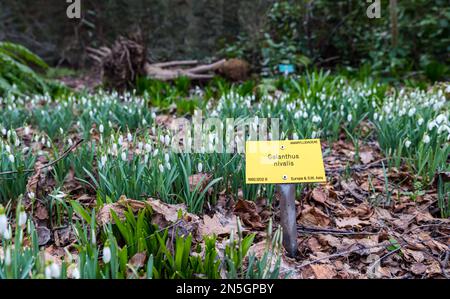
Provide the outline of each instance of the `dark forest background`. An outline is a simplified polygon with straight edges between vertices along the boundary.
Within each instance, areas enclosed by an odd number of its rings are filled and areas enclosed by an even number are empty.
[[[87,46],[96,47],[112,43],[119,35],[129,33],[139,27],[144,34],[150,60],[157,61],[191,58],[205,60],[220,57],[237,57],[247,59],[257,70],[269,70],[279,63],[288,62],[299,66],[312,65],[328,67],[362,68],[381,73],[399,74],[421,72],[436,80],[448,75],[448,62],[450,49],[449,26],[450,12],[448,1],[435,0],[381,1],[381,19],[369,19],[366,15],[366,9],[370,4],[363,0],[293,0],[289,1],[253,0],[82,0],[82,20],[69,20],[66,15],[67,3],[63,0],[0,0],[0,40],[7,40],[23,44],[42,57],[52,66],[89,67],[91,62],[84,51]]]

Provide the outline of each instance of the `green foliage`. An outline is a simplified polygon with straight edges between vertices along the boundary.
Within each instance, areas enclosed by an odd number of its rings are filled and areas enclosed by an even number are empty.
[[[44,79],[33,70],[30,66],[31,65],[45,69],[48,67],[44,61],[23,46],[8,42],[0,42],[0,96],[8,94],[39,93],[43,93],[49,89]]]

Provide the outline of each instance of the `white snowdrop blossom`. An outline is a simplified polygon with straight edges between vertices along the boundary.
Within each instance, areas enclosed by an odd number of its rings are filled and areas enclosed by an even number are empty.
[[[203,165],[200,161],[197,166],[198,173],[201,173],[203,170]]]
[[[447,120],[447,118],[444,114],[440,114],[436,117],[435,122],[439,125],[443,123]]]
[[[168,146],[170,145],[170,139],[169,135],[165,135],[164,140],[165,145]]]
[[[104,132],[104,128],[103,124],[100,124],[99,129],[99,131],[102,135]]]
[[[418,126],[420,126],[424,123],[424,119],[423,118],[419,118],[418,122]]]
[[[165,156],[164,156],[166,163],[169,163],[170,157],[168,153],[165,153]]]
[[[101,167],[104,167],[106,165],[107,161],[107,156],[105,155],[104,154],[101,158],[101,162],[100,160],[101,164],[100,162]]]
[[[127,139],[130,144],[133,140],[133,137],[131,133],[128,133],[127,135]]]
[[[121,155],[122,162],[123,161],[127,161],[127,156],[126,152],[122,152]]]
[[[8,220],[5,214],[3,213],[4,214],[0,214],[0,235],[3,235],[4,233],[7,229],[8,224]],[[1,206],[0,209],[2,208]]]
[[[405,142],[405,147],[408,148],[411,146],[411,141],[407,140]]]
[[[75,267],[72,272],[72,278],[75,279],[80,279],[80,273],[78,267],[79,266],[75,266]]]
[[[11,227],[9,224],[8,227],[3,233],[3,237],[6,241],[7,240],[11,239],[12,235],[12,232]]]
[[[105,264],[108,264],[110,262],[111,258],[111,251],[109,246],[105,246],[107,247],[104,247],[103,252],[103,260]]]
[[[171,170],[171,166],[170,163],[166,163],[166,168],[170,171]]]
[[[8,157],[9,161],[12,163],[16,162],[15,161],[15,159],[14,155],[10,154]]]
[[[412,108],[408,111],[408,116],[411,117],[416,113],[416,109],[414,107]]]
[[[49,266],[46,266],[45,271],[45,277],[46,279],[50,279],[52,278],[52,274],[51,265],[47,265]]]
[[[351,122],[352,120],[352,115],[350,114],[348,114],[347,119],[348,122]]]
[[[428,144],[430,141],[431,140],[429,135],[427,134],[425,134],[423,138],[423,142],[426,144]]]
[[[9,246],[6,249],[4,261],[6,265],[6,266],[10,266],[11,264],[11,250]]]
[[[152,148],[151,144],[147,143],[146,142],[145,147],[146,152],[151,152]]]
[[[61,269],[60,267],[57,263],[53,262],[50,267],[51,271],[51,277],[56,279],[60,278],[61,274]]]
[[[433,130],[433,128],[437,126],[435,121],[432,121],[428,123],[428,129],[429,131]]]
[[[18,225],[21,226],[26,224],[27,219],[27,215],[25,211],[21,211],[19,214]]]
[[[161,164],[159,164],[159,169],[161,173],[164,173],[164,166]]]

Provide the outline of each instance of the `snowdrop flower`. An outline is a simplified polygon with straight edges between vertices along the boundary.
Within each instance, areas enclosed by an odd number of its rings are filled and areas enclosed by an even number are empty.
[[[99,129],[99,131],[102,135],[104,132],[104,128],[103,124],[100,124]]]
[[[149,160],[149,157],[147,153],[144,157],[144,164],[147,164]]]
[[[17,137],[15,140],[15,145],[17,148],[20,144],[20,141]]]
[[[8,157],[9,161],[12,163],[16,162],[15,161],[15,159],[14,155],[10,154]]]
[[[169,135],[165,135],[164,140],[165,145],[168,146],[170,145],[170,139]]]
[[[61,135],[65,134],[64,133],[63,127],[62,129],[60,126],[59,130]]]
[[[23,209],[19,214],[18,225],[21,226],[26,224],[27,219],[27,215],[25,211]]]
[[[156,128],[154,127],[151,128],[152,135],[156,135]]]
[[[197,169],[199,173],[201,173],[203,169],[203,165],[200,161],[197,166]]]
[[[408,111],[408,116],[411,117],[416,113],[416,109],[414,107],[412,108]]]
[[[158,155],[159,151],[158,149],[155,149],[153,153],[153,156],[156,157]]]
[[[51,276],[56,279],[60,278],[61,274],[61,270],[59,265],[56,263],[52,263],[50,267],[51,271]]]
[[[424,123],[424,119],[422,118],[421,117],[418,121],[418,125],[420,126]]]
[[[3,127],[1,133],[2,131],[2,135],[6,136],[7,134],[7,130],[4,128]]]
[[[143,142],[139,142],[138,145],[139,152],[140,151],[142,151],[143,147]]]
[[[164,143],[165,140],[163,135],[160,135],[160,143]]]
[[[47,265],[45,269],[45,277],[46,279],[50,279],[52,278],[52,274],[51,265]]]
[[[101,163],[101,167],[104,167],[106,164],[107,160],[107,156],[105,155],[104,154],[101,158],[100,165]]]
[[[122,162],[123,161],[127,161],[127,156],[126,152],[122,152],[121,155]]]
[[[133,140],[133,137],[131,133],[128,133],[127,135],[127,139],[130,144]]]
[[[35,193],[33,192],[29,192],[28,194],[28,198],[32,200],[35,199]]]
[[[91,241],[92,245],[96,245],[97,241],[96,243],[96,234],[95,230],[92,230],[91,233]]]
[[[12,236],[12,232],[10,224],[7,229],[3,232],[3,238],[7,240],[11,239]]]
[[[440,134],[445,131],[450,132],[450,127],[444,124],[445,125],[441,125],[438,129],[438,134]]]
[[[375,122],[378,118],[378,114],[379,113],[375,112],[373,117],[374,117]]]
[[[4,209],[2,205],[0,205],[0,235],[4,235],[3,234],[7,229],[8,224],[8,220],[4,211]]]
[[[165,153],[165,156],[164,156],[166,163],[169,163],[170,157],[168,153]]]
[[[145,147],[146,152],[151,152],[152,148],[151,144],[147,143],[146,142]]]
[[[9,246],[6,249],[4,263],[5,261],[6,266],[10,266],[11,264],[11,250]]]
[[[163,172],[164,174],[164,167],[161,163],[159,166],[159,169],[162,174]]]
[[[429,135],[425,134],[423,138],[423,142],[426,144],[428,144],[429,143],[431,139],[430,139]]]
[[[297,133],[293,133],[293,140],[298,140],[299,138],[298,134]]]
[[[446,120],[446,116],[443,114],[439,114],[436,119],[435,121],[437,124],[441,124],[442,123]]]
[[[311,135],[311,138],[316,138],[316,133],[314,130]]]
[[[111,258],[111,251],[109,245],[106,244],[103,250],[103,260],[105,264],[108,264],[110,262]]]
[[[30,133],[30,129],[27,125],[24,130],[24,134],[27,135],[31,134]]]
[[[436,122],[434,120],[428,123],[428,130],[430,131],[435,127],[437,126]]]
[[[350,114],[348,114],[347,119],[348,122],[351,122],[352,120],[352,115]]]
[[[5,146],[6,151],[9,153],[11,153],[11,148],[7,143]]]
[[[171,170],[171,166],[170,163],[166,163],[166,168],[170,171]]]
[[[72,278],[75,279],[80,279],[80,273],[77,265],[76,264],[72,272]]]
[[[405,147],[408,148],[410,147],[411,143],[411,141],[407,140],[405,142]]]

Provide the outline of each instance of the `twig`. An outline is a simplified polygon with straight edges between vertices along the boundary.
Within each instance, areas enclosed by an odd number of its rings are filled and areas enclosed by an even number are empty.
[[[12,171],[0,172],[0,176],[4,175],[8,175],[20,173],[28,173],[42,170],[43,169],[50,167],[54,165],[63,159],[72,151],[78,147],[84,140],[85,139],[81,139],[75,143],[68,149],[57,159],[36,169],[27,169],[20,171]]]
[[[392,255],[402,249],[399,247],[387,253],[378,259],[374,262],[372,264],[368,269],[367,271],[368,273],[372,273],[372,271],[376,265],[380,264],[382,260]]]
[[[312,264],[314,264],[323,260],[325,260],[343,256],[346,255],[356,252],[362,251],[375,248],[384,247],[386,246],[383,244],[379,244],[377,245],[354,249],[352,249],[344,251],[330,255],[322,257],[304,264],[297,266],[297,269],[300,269]]]
[[[298,226],[297,231],[301,233],[312,234],[321,234],[342,235],[376,235],[380,232],[359,232],[348,230],[341,230],[329,228],[308,227],[304,226]]]

